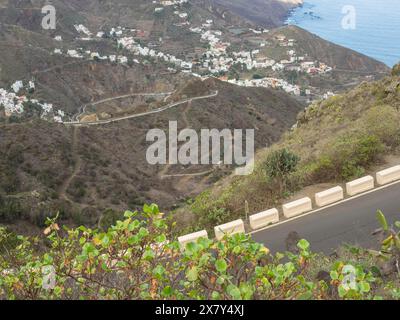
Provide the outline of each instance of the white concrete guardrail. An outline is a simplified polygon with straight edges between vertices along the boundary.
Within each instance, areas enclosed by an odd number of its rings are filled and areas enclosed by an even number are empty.
[[[376,178],[378,185],[384,185],[395,181],[400,180],[400,165],[378,172],[376,175]]]
[[[183,236],[179,237],[178,240],[182,248],[185,248],[188,243],[196,242],[201,238],[208,238],[208,234],[206,230],[203,230],[201,231]]]
[[[366,191],[371,190],[374,188],[374,178],[372,176],[368,176],[346,183],[346,189],[347,193],[349,196],[353,196],[362,193]]]
[[[216,227],[214,229],[217,240],[219,240],[223,239],[225,235],[232,235],[240,233],[245,233],[245,229],[243,220],[239,219]]]
[[[279,211],[276,208],[255,214],[249,217],[250,226],[252,230],[259,230],[279,222]],[[339,202],[345,198],[343,187],[338,186],[315,194],[315,202],[318,208],[324,207]],[[288,219],[294,217],[304,214],[313,210],[312,201],[307,197],[302,199],[285,204],[282,206],[284,217]],[[350,197],[375,189],[375,182],[373,176],[367,176],[362,178],[346,183],[346,194]],[[245,228],[243,220],[241,219],[218,226],[214,228],[216,239],[220,240],[226,235],[233,235],[239,233],[245,233]],[[376,173],[377,186],[383,186],[400,180],[400,165],[398,165]],[[199,232],[177,238],[183,247],[190,242],[196,241],[202,237],[207,237],[207,231],[204,230]]]
[[[272,224],[279,222],[279,211],[275,208],[250,216],[249,219],[251,228],[254,230],[260,229],[269,225]]]
[[[283,212],[285,217],[288,218],[294,217],[312,210],[312,202],[310,198],[306,197],[283,205]]]
[[[317,206],[320,207],[326,206],[344,199],[344,191],[342,187],[338,186],[337,187],[318,193],[315,196],[315,201]]]

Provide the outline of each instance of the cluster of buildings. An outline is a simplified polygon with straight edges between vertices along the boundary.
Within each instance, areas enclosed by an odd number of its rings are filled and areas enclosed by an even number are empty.
[[[82,50],[84,49],[80,48],[78,49],[74,49],[68,50],[64,52],[60,49],[56,49],[54,50],[54,54],[65,55],[69,57],[80,59],[88,59],[102,61],[107,60],[113,63],[128,64],[129,61],[127,56],[121,55],[103,55],[98,52],[93,52],[89,50],[84,51]],[[135,63],[139,63],[139,61],[135,59],[133,59],[134,64]]]
[[[0,88],[0,106],[4,107],[6,117],[8,117],[12,115],[13,114],[22,114],[24,111],[24,105],[23,105],[27,100],[28,99],[24,96],[17,96],[14,92],[10,92],[2,88]]]
[[[278,42],[279,46],[284,47],[293,47],[295,44],[295,39],[287,39],[285,35],[276,35],[275,38]]]
[[[42,119],[52,120],[55,122],[63,122],[63,118],[65,117],[65,113],[61,110],[55,111],[53,105],[45,102],[40,102],[36,99],[30,99],[25,95],[17,95],[16,92],[11,92],[4,89],[0,87],[0,107],[4,108],[5,117],[9,117],[16,114],[19,115],[23,114],[28,103],[32,104],[36,106],[41,110],[40,115]]]
[[[323,63],[308,60],[303,56],[298,56],[294,48],[296,40],[288,39],[283,35],[276,35],[274,39],[276,44],[281,47],[287,47],[287,58],[277,61],[266,56],[261,52],[269,43],[259,37],[261,40],[259,48],[239,51],[228,50],[231,46],[224,36],[222,31],[216,30],[212,19],[206,19],[198,26],[190,26],[189,14],[181,9],[181,5],[187,3],[189,0],[154,0],[155,12],[163,12],[166,7],[174,6],[173,13],[181,19],[179,26],[188,25],[191,32],[199,34],[201,40],[205,45],[201,52],[201,57],[180,59],[173,55],[155,50],[150,42],[147,47],[142,41],[134,40],[144,38],[145,31],[133,29],[128,29],[119,26],[106,31],[100,31],[93,34],[88,28],[81,24],[73,25],[80,36],[79,40],[90,40],[109,37],[115,39],[119,48],[123,48],[139,58],[132,58],[119,54],[102,55],[98,52],[94,52],[80,48],[66,49],[55,49],[53,53],[79,59],[88,59],[100,61],[109,61],[113,63],[127,64],[131,62],[140,64],[139,57],[147,57],[166,64],[169,70],[185,72],[197,77],[218,77],[222,80],[239,86],[250,87],[264,87],[281,89],[288,93],[297,96],[304,95],[311,95],[311,89],[302,89],[297,85],[291,84],[278,76],[253,79],[229,79],[227,75],[231,68],[238,65],[245,71],[270,68],[277,73],[284,71],[304,72],[312,75],[330,72],[332,68]],[[35,89],[34,81],[29,81],[26,87],[22,81],[17,81],[11,86],[12,92],[0,88],[0,106],[4,106],[6,116],[23,113],[25,103],[30,102],[40,107],[42,111],[41,116],[51,118],[56,122],[62,122],[65,115],[61,110],[54,111],[53,104],[41,103],[36,100],[30,100],[24,95],[19,96],[18,92],[23,89],[31,91]],[[265,29],[251,29],[247,31],[258,36],[270,32]],[[326,99],[334,94],[328,91],[322,98]],[[59,42],[64,41],[60,35],[53,38]]]
[[[228,80],[228,82],[239,86],[248,87],[261,87],[268,88],[281,89],[288,93],[293,95],[300,96],[301,94],[301,88],[297,85],[293,85],[282,79],[266,77],[261,79],[242,80],[238,80],[234,79]]]
[[[209,75],[214,76],[218,75],[222,73],[228,72],[233,65],[240,64],[248,70],[252,70],[258,68],[265,68],[273,66],[276,62],[274,60],[267,57],[256,57],[260,52],[258,49],[254,50],[235,52],[228,52],[228,48],[231,46],[231,42],[224,42],[221,38],[223,35],[221,31],[209,29],[213,26],[213,20],[208,20],[200,27],[190,28],[190,31],[201,34],[201,40],[208,43],[208,48],[202,58],[201,64],[202,68],[208,69]],[[261,33],[268,31],[257,31]],[[253,32],[258,30],[251,29]]]
[[[153,58],[159,61],[169,64],[170,70],[172,66],[183,72],[190,73],[197,77],[215,76],[224,81],[229,81],[226,76],[220,77],[229,72],[234,65],[241,65],[243,69],[250,70],[271,68],[274,72],[288,71],[305,72],[312,75],[330,72],[332,68],[322,63],[307,61],[305,57],[297,55],[295,49],[288,49],[287,58],[280,61],[276,61],[262,54],[260,49],[244,50],[237,52],[228,52],[231,43],[222,40],[223,36],[222,31],[213,30],[213,20],[207,19],[200,26],[190,27],[189,30],[200,35],[201,41],[207,43],[207,48],[198,61],[186,61],[171,54],[161,52],[140,43],[132,36],[126,33],[126,29],[122,27],[112,28],[109,35],[117,38],[118,46],[127,50],[136,56]],[[274,88],[280,88],[286,92],[298,96],[302,93],[300,87],[289,83],[283,79],[268,77],[260,79],[241,80],[235,79],[228,82],[241,86],[250,86]],[[72,49],[67,51],[66,55],[75,58],[86,58],[98,60],[107,60],[111,62],[125,64],[129,62],[128,57],[121,55],[114,55],[104,56],[96,52]],[[180,1],[152,1],[160,5],[159,9],[169,6],[176,6],[174,14],[183,19],[187,19],[188,13],[179,11],[177,6],[187,2],[186,0]],[[288,39],[283,35],[276,35],[275,39],[281,47],[294,47],[295,39]],[[74,26],[78,32],[90,37],[92,33],[83,25]],[[259,30],[249,29],[253,33],[259,35],[270,31],[263,29]],[[104,37],[105,32],[101,31],[96,36],[100,38]],[[54,54],[64,54],[60,49],[55,49]],[[133,63],[140,63],[138,59],[133,59]],[[265,47],[265,43],[261,43],[260,47]],[[305,90],[307,95],[311,90]]]
[[[10,116],[13,114],[22,114],[24,111],[24,104],[30,100],[24,95],[19,96],[18,93],[23,90],[25,90],[28,92],[32,92],[35,88],[35,84],[33,81],[29,81],[25,86],[23,80],[16,80],[11,86],[12,92],[2,88],[0,88],[0,106],[4,106],[5,114],[6,116]]]
[[[318,63],[318,67],[317,64],[314,62],[302,62],[300,66],[300,70],[312,75],[319,74],[323,74],[331,72],[333,69],[333,68],[321,62]]]
[[[189,2],[187,1],[189,0],[166,0],[156,1],[154,0],[153,3],[154,4],[158,4],[164,7],[173,6],[181,5]]]
[[[177,67],[189,72],[192,70],[193,64],[192,62],[187,62],[181,59],[180,59],[173,55],[164,53],[150,48],[142,45],[135,41],[134,37],[124,37],[118,40],[118,46],[123,48],[138,56],[149,57],[155,58],[162,61],[166,63],[172,64]]]

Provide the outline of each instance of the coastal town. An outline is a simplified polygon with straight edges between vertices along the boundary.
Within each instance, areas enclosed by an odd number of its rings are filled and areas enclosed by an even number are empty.
[[[213,20],[205,18],[198,26],[191,23],[189,13],[184,10],[188,0],[176,0],[174,1],[153,1],[154,9],[154,15],[165,14],[171,14],[176,20],[175,27],[184,29],[198,37],[201,44],[195,57],[191,56],[182,57],[178,50],[176,55],[156,49],[153,44],[142,40],[146,30],[136,29],[118,26],[107,29],[92,31],[83,24],[74,24],[77,43],[88,43],[96,41],[115,41],[115,54],[106,54],[93,50],[85,49],[79,46],[68,48],[62,46],[54,48],[53,55],[59,55],[76,59],[82,59],[121,64],[127,66],[131,66],[135,64],[154,63],[165,65],[169,72],[183,72],[202,79],[214,77],[238,86],[247,87],[262,87],[282,90],[305,101],[310,102],[316,99],[326,99],[334,95],[334,92],[298,83],[284,76],[288,73],[304,74],[310,77],[324,75],[328,75],[334,68],[296,52],[296,40],[289,38],[282,34],[275,35],[271,41],[269,36],[270,30],[262,28],[243,28],[229,32],[218,29]],[[24,95],[19,96],[18,92],[25,87],[20,79],[12,85],[10,91],[1,88],[0,103],[5,109],[6,116],[24,113],[24,107],[28,102],[41,108],[41,118],[57,122],[62,122],[65,115],[61,110],[53,111],[53,105],[49,103],[39,102]],[[257,38],[250,46],[236,50],[237,42],[234,49],[230,38],[242,44],[241,34],[250,39]],[[274,59],[265,54],[269,47],[278,47],[284,54],[278,59]],[[34,84],[31,80],[24,91],[30,94],[34,92]],[[55,35],[55,43],[64,43],[62,35]],[[160,37],[158,45],[160,47],[164,44],[165,40]],[[232,32],[240,33],[233,37]]]

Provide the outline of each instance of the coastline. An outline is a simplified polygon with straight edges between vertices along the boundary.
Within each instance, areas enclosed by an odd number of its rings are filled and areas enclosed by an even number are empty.
[[[295,11],[301,8],[303,8],[305,3],[304,0],[299,0],[298,3],[289,2],[293,5],[287,10],[287,11],[285,16],[283,17],[282,26],[284,26],[288,25],[288,19],[292,16]],[[288,3],[285,1],[281,1],[286,3]]]
[[[328,41],[353,50],[379,61],[390,67],[391,67],[400,61],[400,34],[396,31],[400,26],[400,14],[394,10],[392,10],[396,0],[385,0],[379,7],[379,11],[375,6],[373,0],[366,1],[365,6],[357,6],[356,0],[338,0],[336,3],[321,1],[304,0],[302,4],[292,8],[288,12],[284,24],[285,26],[292,25],[299,27]],[[343,29],[340,23],[344,16],[342,12],[343,5],[347,5],[349,3],[357,8],[357,28]],[[374,24],[370,23],[374,20]]]

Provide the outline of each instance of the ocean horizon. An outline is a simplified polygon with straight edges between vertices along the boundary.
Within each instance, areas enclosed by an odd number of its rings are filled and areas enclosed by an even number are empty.
[[[305,0],[303,6],[294,9],[286,22],[288,24],[296,25],[332,42],[354,50],[383,62],[391,67],[400,61],[400,0]],[[355,10],[355,29],[346,29],[342,27],[342,21],[346,14],[341,12],[345,6],[352,6]]]

